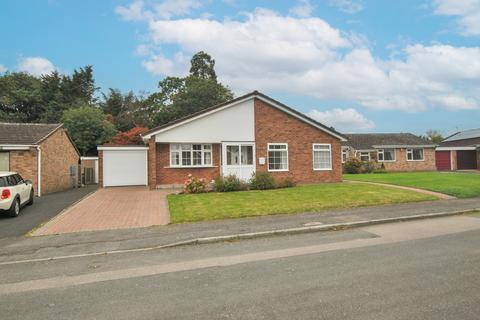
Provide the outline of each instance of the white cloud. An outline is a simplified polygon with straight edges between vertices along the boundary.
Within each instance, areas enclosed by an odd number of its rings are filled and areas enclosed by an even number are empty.
[[[297,2],[299,2],[298,6],[292,8],[288,11],[292,14],[299,17],[309,17],[311,16],[314,9],[314,8],[311,3],[310,0],[300,0]]]
[[[43,74],[47,74],[52,72],[55,70],[55,66],[48,59],[41,57],[26,57],[20,59],[18,64],[17,69],[22,72],[26,72],[36,76],[39,76]]]
[[[353,132],[358,131],[369,130],[373,129],[375,125],[373,121],[368,119],[363,115],[356,110],[352,108],[342,109],[336,108],[331,110],[321,111],[314,109],[306,113],[306,115],[328,126],[333,126],[337,130],[344,132]]]
[[[401,110],[409,112],[423,111],[429,108],[445,108],[451,110],[480,109],[480,47],[456,47],[448,45],[409,45],[401,49],[394,58],[384,59],[376,57],[359,36],[343,32],[317,17],[302,18],[286,16],[264,9],[257,9],[240,20],[228,19],[221,21],[203,18],[166,20],[154,19],[148,22],[150,32],[148,45],[152,50],[143,63],[146,69],[156,75],[175,74],[185,74],[188,70],[188,57],[202,49],[215,57],[217,73],[222,82],[227,83],[237,94],[257,90],[277,90],[316,97],[320,99],[342,101],[359,105],[374,110]],[[166,46],[178,48],[176,56],[160,55]]]
[[[462,33],[466,35],[479,36],[480,34],[480,0],[433,0],[434,9],[434,13],[438,15],[451,16],[456,17],[457,21]]]
[[[121,16],[125,21],[136,21],[158,19],[169,19],[178,16],[183,16],[188,14],[194,9],[201,7],[201,2],[197,0],[165,0],[159,3],[157,3],[150,1],[146,2],[142,0],[136,0],[128,6],[119,6],[115,8],[115,12]]]
[[[341,11],[346,13],[353,14],[363,10],[363,2],[359,0],[329,0],[329,5],[337,8]]]
[[[3,73],[7,71],[7,69],[4,65],[0,64],[0,73]]]

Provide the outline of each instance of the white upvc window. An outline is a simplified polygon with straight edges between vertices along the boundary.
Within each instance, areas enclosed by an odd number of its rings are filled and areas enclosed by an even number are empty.
[[[348,149],[346,148],[342,148],[342,152],[341,159],[342,163],[345,163],[347,161],[348,157]]]
[[[409,148],[406,153],[407,157],[407,161],[424,161],[424,149],[422,148]]]
[[[212,166],[212,144],[170,144],[170,167],[199,167]]]
[[[313,169],[316,170],[332,170],[332,162],[331,145],[329,144],[313,144]]]
[[[369,162],[370,160],[370,152],[359,152],[360,158],[361,161],[365,162]]]
[[[288,171],[288,144],[284,143],[268,143],[268,171]]]
[[[396,161],[396,153],[394,148],[387,148],[385,149],[379,149],[377,152],[377,158],[379,162],[392,162]]]

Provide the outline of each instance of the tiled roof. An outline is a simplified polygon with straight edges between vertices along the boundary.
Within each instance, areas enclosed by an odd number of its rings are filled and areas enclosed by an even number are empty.
[[[470,139],[476,139],[474,138],[480,139],[480,128],[478,129],[474,129],[458,132],[448,137],[443,141],[442,142],[461,140]]]
[[[51,124],[17,123],[0,123],[0,145],[35,145],[41,142],[45,138],[52,133],[57,129],[63,125],[61,124]]]
[[[424,146],[428,145],[435,146],[432,142],[417,136],[410,133],[376,133],[372,134],[345,134],[348,140],[348,141],[343,143],[344,146],[348,146],[352,147],[357,150],[367,150],[374,149],[374,146],[420,146],[420,145]]]
[[[448,141],[450,140],[445,140],[439,144],[439,147],[476,147],[480,146],[480,137],[476,137],[478,138],[465,139]]]

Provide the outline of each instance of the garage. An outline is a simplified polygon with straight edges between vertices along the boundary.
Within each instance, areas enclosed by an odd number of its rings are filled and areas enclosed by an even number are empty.
[[[104,146],[98,147],[99,153],[99,158],[101,158],[103,187],[124,186],[132,186],[147,185],[147,155],[148,147],[142,146],[133,146],[111,147]]]
[[[446,171],[451,170],[451,156],[450,151],[436,151],[435,155],[436,163],[437,170],[442,171]]]
[[[477,169],[477,152],[474,150],[458,150],[457,153],[457,166],[458,170],[468,170]]]

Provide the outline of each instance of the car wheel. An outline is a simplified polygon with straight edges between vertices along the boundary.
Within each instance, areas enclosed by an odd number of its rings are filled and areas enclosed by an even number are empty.
[[[28,200],[27,205],[29,205],[29,206],[33,204],[34,202],[34,191],[32,187],[30,194],[29,201]]]
[[[15,199],[10,208],[8,213],[10,217],[17,217],[19,215],[20,209],[20,203],[19,199]]]

